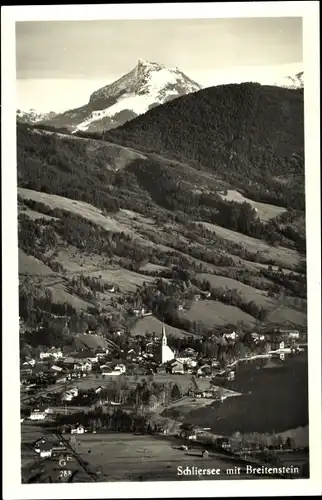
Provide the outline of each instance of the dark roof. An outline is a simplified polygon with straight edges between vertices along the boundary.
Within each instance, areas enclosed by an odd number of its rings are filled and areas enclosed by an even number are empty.
[[[36,447],[37,448],[41,451],[47,451],[52,450],[53,445],[51,444],[53,443],[45,442],[43,443],[41,442],[37,444]]]
[[[188,423],[185,423],[181,424],[180,428],[186,430],[192,430],[195,426],[192,424]]]
[[[82,359],[86,358],[95,357],[95,355],[93,351],[87,350],[83,350],[85,351],[81,351],[75,354],[74,353],[74,358],[78,359]]]

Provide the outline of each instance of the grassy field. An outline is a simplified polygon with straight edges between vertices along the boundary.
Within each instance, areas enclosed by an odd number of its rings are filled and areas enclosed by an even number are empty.
[[[121,292],[135,291],[137,288],[142,286],[144,282],[149,283],[155,281],[154,277],[147,276],[122,268],[117,269],[104,270],[85,272],[84,273],[85,276],[101,276],[103,280],[104,280],[111,284],[118,285],[120,288]]]
[[[102,337],[98,336],[99,335],[87,334],[81,334],[74,338],[75,343],[79,349],[84,349],[84,343],[88,348],[89,349],[98,349],[96,348],[104,349],[108,348],[108,341]]]
[[[287,306],[281,305],[281,306],[271,311],[266,318],[267,322],[274,324],[279,324],[281,325],[286,324],[290,324],[296,327],[307,327],[307,315],[305,312],[296,310]]]
[[[120,209],[118,213],[116,215],[117,220],[126,222],[127,224],[129,220],[142,224],[146,226],[150,226],[155,224],[154,220],[150,218],[143,216],[143,215],[128,209]]]
[[[152,333],[154,332],[161,335],[162,329],[162,322],[154,316],[148,316],[138,320],[132,329],[131,332],[132,335],[145,335],[147,332]],[[191,334],[189,333],[174,327],[166,325],[166,329],[167,333],[177,337],[184,337]]]
[[[74,214],[84,218],[102,227],[108,231],[118,232],[127,231],[127,227],[123,227],[111,217],[102,215],[102,212],[97,208],[90,204],[83,202],[74,200],[60,196],[31,190],[23,188],[18,188],[18,193],[22,198],[34,200],[43,203],[52,209],[56,208],[68,211]]]
[[[120,376],[105,376],[93,374],[90,374],[84,378],[78,379],[69,384],[70,387],[77,387],[82,390],[87,390],[94,389],[100,386],[103,387],[109,387],[120,380],[125,378],[128,385],[134,387],[140,382],[149,380],[149,375],[128,375],[126,374],[120,378]],[[187,392],[189,388],[193,388],[194,384],[191,375],[187,374],[182,375],[178,374],[158,373],[153,376],[153,381],[157,384],[164,384],[175,383],[181,388],[182,392]],[[200,390],[208,389],[210,385],[209,379],[198,379],[196,381]]]
[[[96,157],[97,156],[104,155],[106,162],[106,168],[114,170],[119,170],[123,169],[131,162],[136,159],[146,159],[145,155],[133,149],[127,147],[114,144],[106,141],[94,140],[87,138],[79,137],[75,135],[67,135],[55,132],[47,131],[42,130],[40,133],[44,135],[53,135],[60,137],[66,141],[77,141],[86,145],[86,153],[90,162],[92,156]]]
[[[283,213],[287,210],[285,208],[269,204],[257,202],[249,199],[243,196],[242,194],[235,190],[228,190],[227,195],[221,194],[222,198],[228,201],[233,201],[241,203],[246,202],[250,204],[254,209],[257,209],[257,213],[260,219],[265,222],[271,219],[276,217],[282,213]]]
[[[190,243],[181,235],[179,226],[169,224],[160,228],[156,227],[153,220],[130,210],[121,210],[112,216],[104,216],[100,210],[89,204],[50,194],[19,188],[19,194],[22,198],[38,200],[50,207],[64,209],[87,219],[109,231],[122,231],[133,236],[135,241],[146,246],[152,246],[160,252],[172,253],[171,236],[175,234],[187,247]],[[98,277],[110,284],[118,285],[122,294],[135,291],[145,283],[152,283],[156,278],[118,267],[99,255],[82,252],[73,246],[60,247],[54,259],[61,263],[67,274],[65,278],[79,274]],[[40,261],[20,251],[19,256],[19,273],[41,276],[43,285],[51,288],[54,301],[60,303],[67,302],[78,311],[85,310],[92,304],[69,292],[66,280]],[[294,270],[300,261],[300,256],[296,251],[282,247],[271,247],[267,243],[215,225],[203,222],[204,226],[213,231],[220,237],[242,245],[251,253],[271,260],[283,269]],[[252,317],[235,307],[216,302],[210,305],[196,303],[186,314],[187,318],[193,321],[202,321],[209,326],[235,325],[240,320],[249,326],[255,324]],[[197,276],[209,280],[214,287],[225,287],[238,290],[247,302],[252,301],[270,311],[277,305],[261,291],[232,279],[211,274],[220,269],[216,266],[189,256],[190,262],[201,266],[204,273]],[[306,321],[306,315],[289,307],[272,312],[272,317],[268,321],[278,324],[288,320],[296,325],[303,325]],[[156,318],[148,317],[138,321],[132,330],[134,335],[161,331],[161,324]],[[258,274],[258,269],[268,266],[255,262],[250,262],[234,256],[234,267],[252,270]],[[98,304],[108,308],[112,294],[102,293],[97,296]],[[163,233],[168,246],[149,240],[149,232],[159,236],[161,242]],[[147,263],[141,271],[162,271],[165,267]],[[182,337],[190,334],[178,328],[168,327],[169,333]],[[183,256],[187,257],[187,253],[177,252]]]
[[[194,302],[188,311],[180,314],[181,316],[190,320],[191,321],[201,321],[208,327],[230,325],[237,325],[237,322],[243,321],[246,326],[252,326],[256,323],[253,317],[234,306],[227,305],[217,301],[208,300],[210,301],[202,301]]]
[[[159,265],[151,263],[148,263],[146,264],[140,268],[140,271],[145,272],[143,271],[152,272],[160,272],[166,270],[170,269],[169,268]]]
[[[57,220],[57,218],[43,214],[34,210],[27,208],[27,209],[23,211],[23,213],[33,220],[41,219],[50,220]]]
[[[59,276],[59,274],[55,272],[42,262],[36,258],[32,256],[28,255],[23,251],[19,248],[19,256],[18,254],[19,262],[19,273],[25,274],[29,274],[43,276],[53,276],[51,277]]]
[[[92,305],[88,302],[73,294],[70,294],[66,289],[64,283],[59,283],[49,286],[52,292],[53,302],[56,303],[63,303],[61,304],[67,303],[74,307],[78,311],[85,310]]]
[[[137,230],[140,227],[148,228],[153,223],[152,219],[145,218],[141,215],[131,211],[121,210],[116,214],[112,216],[107,215],[103,215],[101,210],[88,203],[52,194],[45,193],[23,188],[18,188],[18,195],[25,199],[29,199],[43,203],[52,209],[56,208],[67,211],[78,216],[88,220],[108,231],[117,233],[122,232],[131,236],[147,246],[153,245],[149,240],[140,236]]]
[[[275,301],[267,297],[267,293],[233,279],[206,273],[197,274],[197,278],[201,280],[208,280],[213,288],[227,288],[230,290],[236,289],[247,302],[254,301],[257,305],[265,308],[266,309],[272,309],[275,305]]]
[[[77,437],[76,451],[89,465],[92,470],[100,470],[99,481],[105,482],[120,481],[147,481],[191,479],[195,480],[199,477],[177,476],[177,466],[183,466],[221,469],[221,476],[209,476],[208,479],[223,479],[227,477],[225,473],[226,468],[236,465],[232,459],[211,455],[206,458],[201,458],[202,445],[192,444],[188,452],[180,450],[180,440],[151,436],[136,436],[129,434],[86,434]],[[207,479],[207,476],[203,476],[199,479]]]
[[[255,254],[259,253],[261,255],[273,260],[276,266],[280,266],[287,269],[293,269],[300,261],[300,256],[297,251],[283,247],[272,247],[263,241],[254,238],[210,223],[199,221],[209,230],[215,232],[218,236],[243,246],[247,250]]]

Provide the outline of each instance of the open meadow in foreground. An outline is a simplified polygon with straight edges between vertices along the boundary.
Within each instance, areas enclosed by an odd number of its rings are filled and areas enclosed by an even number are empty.
[[[227,478],[226,469],[232,467],[237,463],[234,459],[222,456],[218,457],[210,454],[208,458],[202,458],[201,454],[203,447],[194,443],[186,453],[180,449],[181,441],[177,439],[149,436],[137,436],[129,434],[98,434],[94,435],[86,434],[77,437],[76,453],[89,463],[89,467],[94,470],[101,470],[100,481],[146,481],[192,479],[197,480],[198,476],[183,476],[177,475],[177,467],[183,467],[214,468],[222,470],[222,474],[218,476],[209,476],[208,479]],[[207,479],[206,475],[201,479]]]

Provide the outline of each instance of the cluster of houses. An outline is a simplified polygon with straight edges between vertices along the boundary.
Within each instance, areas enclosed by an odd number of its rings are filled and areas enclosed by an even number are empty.
[[[151,316],[153,314],[152,311],[146,309],[143,307],[139,307],[141,308],[137,308],[133,309],[133,312],[134,316],[138,317],[142,317]]]
[[[55,436],[48,436],[47,438],[43,437],[39,439],[33,444],[33,448],[36,453],[38,453],[41,458],[50,458],[54,455],[59,455],[63,453],[67,453],[67,449],[65,444]]]
[[[104,376],[119,376],[126,373],[128,367],[122,362],[116,363],[110,361],[109,348],[100,348],[94,349],[85,348],[80,351],[64,354],[60,348],[49,348],[40,352],[38,360],[30,358],[26,359],[21,365],[21,382],[31,394],[42,385],[54,383],[63,383],[69,380],[85,377],[94,370]],[[150,373],[169,371],[174,374],[189,374],[204,378],[211,378],[225,372],[224,376],[231,381],[236,374],[232,371],[223,370],[216,359],[208,360],[201,364],[199,355],[195,350],[189,347],[179,353],[174,351],[168,346],[166,332],[163,324],[161,336],[151,335],[143,347],[142,342],[134,337],[131,339],[130,348],[124,357],[140,369]],[[265,341],[269,347],[268,352],[279,353],[291,352],[303,339],[303,335],[298,331],[284,329],[269,334],[253,333],[251,335],[255,343]],[[234,331],[222,334],[227,341],[237,341],[239,334]],[[64,402],[72,401],[77,395],[72,389],[64,393]],[[31,418],[36,420],[46,418],[42,411],[34,414]]]
[[[61,398],[62,402],[67,402],[71,401],[76,397],[77,397],[79,392],[77,387],[73,388],[71,388],[67,391],[63,392]]]
[[[69,451],[64,439],[58,436],[54,435],[48,435],[45,437],[40,437],[37,441],[33,443],[32,447],[35,452],[42,458],[47,458],[58,457],[60,465],[63,461],[65,464],[74,460],[74,458]],[[71,434],[84,434],[86,431],[83,425],[78,424],[78,425],[71,427],[69,430]]]
[[[219,393],[217,389],[208,389],[201,391],[202,390],[195,391],[194,396],[196,398],[200,399],[202,398],[215,400],[219,400],[223,401],[225,398],[225,396],[224,395]]]
[[[40,408],[39,407],[31,411],[31,413],[29,417],[30,419],[36,421],[34,420],[40,421],[38,420],[43,420],[49,415],[53,413],[53,411],[48,407],[46,407]]]
[[[23,384],[28,385],[31,379],[36,378],[50,379],[52,381],[61,382],[75,378],[80,378],[85,376],[92,371],[94,365],[101,367],[101,372],[106,375],[118,375],[125,373],[126,369],[124,365],[117,365],[113,367],[106,364],[106,358],[109,353],[109,349],[103,349],[94,351],[90,350],[84,350],[67,355],[63,355],[62,349],[51,348],[40,353],[38,360],[32,358],[28,358],[21,364],[20,371],[20,377]]]

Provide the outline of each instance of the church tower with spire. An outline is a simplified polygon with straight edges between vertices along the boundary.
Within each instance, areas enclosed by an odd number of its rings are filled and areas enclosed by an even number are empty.
[[[167,340],[165,328],[165,326],[163,323],[162,327],[162,331],[161,350],[161,363],[163,364],[174,359],[175,357],[174,353],[173,352],[167,344]]]

